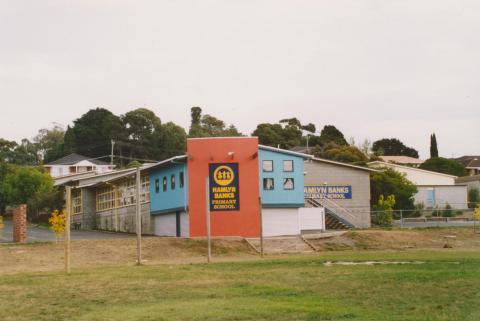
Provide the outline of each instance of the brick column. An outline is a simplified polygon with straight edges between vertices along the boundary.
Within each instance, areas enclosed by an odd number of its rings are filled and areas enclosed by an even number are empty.
[[[23,243],[27,241],[27,206],[24,204],[17,206],[13,211],[13,241]]]

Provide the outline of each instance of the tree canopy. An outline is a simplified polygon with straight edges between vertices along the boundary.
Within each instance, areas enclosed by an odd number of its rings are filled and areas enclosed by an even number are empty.
[[[417,158],[419,157],[418,151],[413,148],[405,146],[401,141],[395,138],[383,138],[383,139],[375,141],[372,146],[372,150],[376,155],[385,156],[407,156]]]
[[[237,129],[234,125],[226,126],[225,122],[211,115],[206,114],[202,116],[202,109],[199,107],[191,107],[191,124],[188,136],[193,138],[200,137],[222,137],[243,136]]]
[[[356,147],[352,145],[338,145],[332,142],[322,147],[318,146],[313,149],[314,156],[327,159],[341,162],[350,163],[355,165],[366,166],[369,159],[361,150]]]
[[[260,144],[266,145],[274,147],[279,147],[289,149],[293,147],[302,145],[303,137],[303,131],[314,133],[316,129],[314,124],[311,123],[307,124],[303,124],[296,118],[281,119],[277,124],[266,123],[258,124],[257,127],[252,134],[252,136],[258,136]]]
[[[466,176],[467,172],[464,166],[460,163],[454,160],[450,160],[445,158],[439,157],[434,158],[430,158],[420,165],[420,168],[423,169],[437,172],[451,175],[460,176]]]
[[[371,173],[371,203],[372,207],[375,206],[381,195],[394,195],[395,200],[396,200],[394,209],[398,209],[409,210],[414,209],[414,196],[418,191],[415,185],[405,177],[405,175],[389,168],[383,171]]]

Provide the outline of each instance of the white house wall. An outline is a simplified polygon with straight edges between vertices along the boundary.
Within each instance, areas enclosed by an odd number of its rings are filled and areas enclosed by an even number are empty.
[[[418,192],[415,196],[415,203],[423,203],[426,207],[428,203],[428,191],[433,189],[435,196],[435,203],[434,207],[444,208],[448,202],[452,208],[461,209],[467,209],[467,186],[457,185],[453,185],[451,186],[417,186]]]

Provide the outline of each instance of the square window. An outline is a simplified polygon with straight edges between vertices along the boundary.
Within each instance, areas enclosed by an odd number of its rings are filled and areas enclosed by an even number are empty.
[[[159,193],[160,188],[159,185],[159,180],[157,177],[155,180],[155,192],[158,193]]]
[[[292,178],[284,178],[283,181],[283,186],[284,190],[293,190],[294,188],[294,179]]]
[[[173,173],[171,176],[171,190],[174,190],[175,188],[175,176]]]
[[[273,172],[273,160],[265,160],[262,162],[262,166],[263,172]]]
[[[184,173],[182,170],[179,174],[179,187],[182,188],[184,187]]]
[[[284,160],[283,163],[283,171],[286,172],[293,172],[293,160]]]
[[[163,183],[162,181],[163,187],[163,191],[167,191],[167,178],[165,175],[163,178]]]
[[[264,178],[263,181],[263,189],[266,190],[274,190],[274,179],[272,178]]]

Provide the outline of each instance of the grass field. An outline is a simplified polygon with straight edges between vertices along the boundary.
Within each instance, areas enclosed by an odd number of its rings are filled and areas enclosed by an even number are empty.
[[[205,264],[177,264],[173,265],[101,267],[74,269],[69,277],[57,272],[17,273],[0,277],[0,321],[17,320],[198,320],[396,320],[400,321],[415,320],[423,321],[432,320],[480,321],[480,254],[478,250],[439,250],[386,251],[360,251],[326,252],[319,254],[240,262]],[[325,266],[324,261],[365,261],[369,260],[406,261],[424,261],[424,264],[389,265]]]

